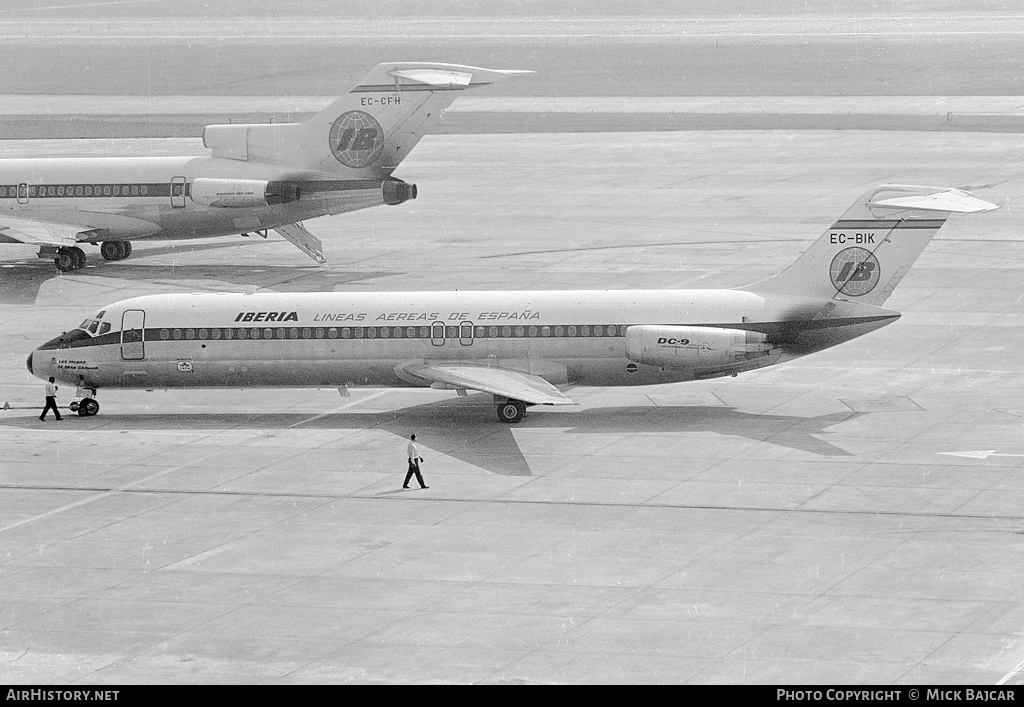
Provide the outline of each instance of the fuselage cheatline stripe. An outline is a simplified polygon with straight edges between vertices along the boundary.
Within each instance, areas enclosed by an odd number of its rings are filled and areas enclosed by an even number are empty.
[[[462,337],[460,325],[447,325],[444,337],[435,337],[432,326],[413,326],[319,327],[183,327],[145,328],[143,336],[146,343],[176,343],[180,341],[206,343],[245,341],[337,341],[356,342],[416,340],[440,338],[451,340],[463,338],[480,339],[572,339],[623,338],[629,325],[531,325],[518,332],[516,326],[475,325],[472,337]],[[771,334],[782,329],[801,330],[818,330],[865,324],[895,318],[891,316],[856,317],[789,322],[773,322],[730,324],[665,324],[656,326],[670,326],[739,329]],[[60,344],[49,350],[91,347],[121,344],[121,331]],[[593,329],[600,329],[600,333],[593,333]]]

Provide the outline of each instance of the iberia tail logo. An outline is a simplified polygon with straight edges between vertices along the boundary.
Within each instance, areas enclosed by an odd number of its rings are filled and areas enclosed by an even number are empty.
[[[830,268],[830,277],[833,285],[840,294],[856,297],[865,295],[872,291],[878,283],[880,278],[880,268],[878,260],[872,252],[860,247],[851,247],[841,251],[833,258]]]
[[[329,138],[329,145],[332,153],[339,162],[347,167],[358,168],[369,166],[380,157],[384,146],[384,134],[380,125],[372,115],[358,110],[353,110],[344,113],[336,119],[331,128]]]

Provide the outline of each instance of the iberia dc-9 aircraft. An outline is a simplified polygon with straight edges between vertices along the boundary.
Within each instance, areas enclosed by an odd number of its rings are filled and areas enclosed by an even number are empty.
[[[265,237],[272,229],[319,263],[325,262],[321,242],[302,225],[303,220],[386,204],[396,205],[417,197],[417,186],[393,177],[392,172],[462,91],[524,72],[430,63],[390,63],[377,65],[354,89],[308,120],[297,124],[207,125],[202,138],[211,155],[202,157],[45,158],[0,160],[0,242],[39,245],[39,257],[52,258],[59,271],[83,268],[86,259],[82,244],[99,245],[104,260],[120,260],[130,256],[133,240],[172,240],[255,234]]]
[[[900,313],[881,306],[951,213],[983,212],[996,207],[961,190],[886,185],[870,190],[788,268],[761,282],[737,289],[705,290],[210,294],[174,294],[139,297],[114,303],[31,353],[26,364],[33,375],[76,386],[82,400],[71,407],[85,416],[97,414],[96,390],[103,388],[279,387],[354,387],[426,387],[493,394],[501,421],[519,422],[530,405],[574,405],[558,386],[627,386],[668,383],[734,375],[807,355],[858,337],[895,321]]]

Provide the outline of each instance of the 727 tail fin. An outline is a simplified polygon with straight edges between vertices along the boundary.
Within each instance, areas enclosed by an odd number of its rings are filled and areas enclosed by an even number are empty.
[[[302,124],[211,125],[204,132],[204,144],[215,157],[275,164],[330,173],[342,172],[351,177],[387,177],[463,90],[496,82],[515,74],[533,72],[512,70],[494,70],[449,64],[421,63],[385,63],[377,66],[348,93]]]
[[[968,213],[988,211],[997,207],[962,190],[900,185],[884,185],[869,190],[791,266],[766,280],[741,288],[758,294],[837,299],[878,306],[883,304],[951,213]]]

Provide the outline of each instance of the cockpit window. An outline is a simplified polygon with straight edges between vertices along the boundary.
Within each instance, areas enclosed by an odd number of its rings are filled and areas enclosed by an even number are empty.
[[[88,332],[95,334],[97,330],[99,323],[99,322],[94,320],[90,324],[88,328]]]
[[[83,330],[87,329],[89,324],[91,320],[87,319],[80,324],[78,328]]]
[[[105,313],[105,309],[104,311],[100,311],[97,315],[96,319],[102,319]]]
[[[65,333],[45,343],[38,348],[43,349],[58,349],[74,347],[76,343],[85,340],[89,340],[92,338],[89,333],[80,329],[76,329]]]
[[[111,323],[107,322],[103,322],[99,330],[100,335],[106,334],[111,328]]]

